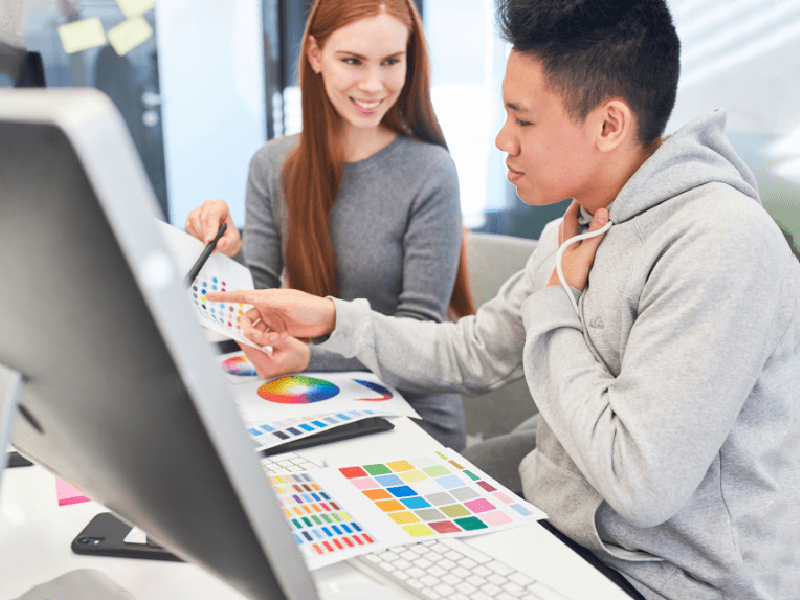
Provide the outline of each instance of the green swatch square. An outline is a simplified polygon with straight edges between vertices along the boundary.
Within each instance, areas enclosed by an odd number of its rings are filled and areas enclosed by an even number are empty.
[[[454,519],[455,523],[464,529],[469,531],[488,528],[488,527],[482,520],[477,517],[468,517],[462,518]]]
[[[422,469],[425,473],[432,477],[434,477],[449,474],[450,470],[443,466],[439,465],[435,465],[430,467],[426,467]]]
[[[469,476],[473,481],[477,481],[481,478],[470,471],[465,469],[463,472]]]
[[[387,467],[386,465],[382,464],[375,464],[371,465],[364,465],[363,467],[366,471],[372,475],[379,475],[383,474],[392,473],[392,470]]]

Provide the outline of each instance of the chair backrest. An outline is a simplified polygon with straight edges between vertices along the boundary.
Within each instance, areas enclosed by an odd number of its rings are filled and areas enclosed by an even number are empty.
[[[537,241],[501,235],[473,232],[467,234],[469,277],[476,308],[495,296],[500,287],[515,273],[524,268],[530,256],[536,247]],[[530,395],[526,382],[523,378],[500,389],[478,397],[463,397],[468,437],[487,438],[507,433],[517,425],[538,411]]]
[[[536,240],[517,238],[509,236],[474,232],[469,232],[467,236],[469,277],[474,299],[477,307],[483,304],[494,296],[502,285],[511,275],[524,268],[537,243]]]

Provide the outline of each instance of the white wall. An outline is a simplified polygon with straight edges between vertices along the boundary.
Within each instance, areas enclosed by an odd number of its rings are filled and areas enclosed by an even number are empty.
[[[156,3],[156,23],[167,182],[171,223],[182,227],[189,211],[206,199],[224,199],[230,206],[237,226],[243,226],[245,191],[248,164],[252,155],[265,141],[264,75],[261,0],[171,0]]]

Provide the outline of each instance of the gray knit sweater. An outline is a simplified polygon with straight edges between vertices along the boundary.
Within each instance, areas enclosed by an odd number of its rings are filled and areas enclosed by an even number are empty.
[[[458,181],[454,163],[448,152],[440,147],[399,136],[385,148],[364,160],[345,165],[339,192],[329,218],[331,235],[336,255],[340,297],[346,299],[367,298],[373,309],[383,314],[439,322],[445,317],[453,286],[461,247],[462,227]],[[288,224],[288,218],[281,180],[281,171],[288,153],[297,146],[299,135],[270,140],[251,159],[246,200],[246,222],[243,235],[243,252],[256,288],[280,287],[284,264],[283,250]],[[461,397],[457,394],[431,394],[408,392],[401,387],[400,391],[423,418],[423,427],[444,445],[460,450],[465,444],[465,427]],[[313,347],[309,371],[349,371],[366,369],[361,361]]]
[[[752,175],[724,136],[725,114],[719,111],[700,117],[669,137],[629,180],[609,208],[613,225],[601,242],[584,292],[578,294],[580,318],[561,287],[544,287],[552,268],[557,247],[557,223],[547,226],[526,268],[510,279],[495,298],[456,324],[434,325],[385,317],[369,310],[367,303],[336,301],[337,328],[324,347],[362,360],[388,384],[476,393],[498,387],[524,374],[541,415],[536,448],[520,465],[525,497],[544,510],[558,528],[624,574],[647,599],[795,599],[800,597],[800,297],[800,267],[777,226],[761,207]]]

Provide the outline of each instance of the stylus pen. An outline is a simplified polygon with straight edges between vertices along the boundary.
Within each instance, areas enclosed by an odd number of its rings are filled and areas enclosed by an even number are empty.
[[[187,288],[191,286],[193,282],[216,246],[218,242],[223,235],[227,227],[227,223],[222,223],[219,228],[217,235],[213,240],[206,245],[200,256],[195,264],[189,272],[186,277],[185,283]]]

